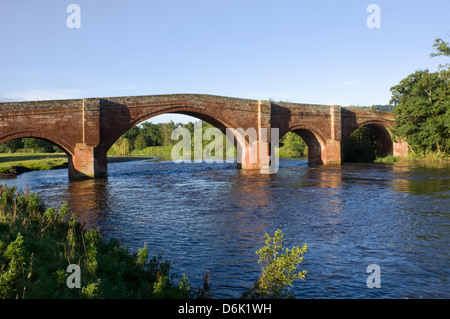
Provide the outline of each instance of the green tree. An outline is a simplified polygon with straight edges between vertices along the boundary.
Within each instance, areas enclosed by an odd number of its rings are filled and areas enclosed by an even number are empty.
[[[428,70],[419,70],[405,78],[397,85],[391,88],[392,96],[391,103],[394,103],[393,113],[395,117],[395,127],[392,132],[407,141],[414,153],[426,154],[431,152],[446,156],[450,153],[450,64],[440,65],[438,72],[431,72]],[[437,37],[433,46],[437,52],[429,54],[433,57],[440,56],[450,56],[450,44]]]
[[[289,132],[283,136],[280,141],[280,156],[287,158],[297,158],[305,156],[307,150],[307,146],[303,139],[297,134],[293,132]]]
[[[450,67],[436,72],[431,72],[428,70],[419,70],[405,78],[397,85],[391,88],[392,96],[391,103],[394,103],[393,113],[395,117],[395,127],[393,131],[394,134],[406,140],[415,152],[424,154],[430,152],[437,152],[440,154],[450,154]]]
[[[360,127],[353,132],[344,142],[343,146],[343,150],[344,162],[371,162],[375,160],[378,154],[377,151],[376,138],[373,132],[369,128],[365,127]]]
[[[434,57],[439,56],[450,56],[450,46],[448,42],[446,42],[439,38],[436,38],[434,43],[433,46],[436,50],[436,52],[435,53],[431,53],[430,56]]]
[[[285,244],[284,235],[282,231],[278,229],[274,234],[274,238],[265,233],[265,246],[256,252],[259,256],[258,264],[261,264],[262,270],[257,282],[247,292],[243,294],[243,297],[262,298],[275,298],[279,299],[292,298],[293,296],[289,289],[295,279],[301,279],[305,277],[306,271],[300,271],[296,268],[303,260],[303,255],[307,250],[307,244],[301,246],[295,246],[291,249],[285,248]]]
[[[127,156],[131,151],[131,145],[129,140],[123,136],[122,136],[113,144],[110,151],[109,152],[113,155],[123,156]]]
[[[11,140],[0,145],[0,153],[13,153],[20,149],[23,149],[24,147],[23,139],[19,139],[21,138],[17,139]]]
[[[160,126],[159,125],[148,122],[143,122],[141,125],[141,131],[145,139],[148,146],[158,146],[162,145],[162,139],[161,135]]]
[[[22,141],[23,139],[24,148],[28,151],[42,153],[53,153],[57,151],[61,151],[57,146],[50,142],[49,141],[37,138],[23,138]]]
[[[141,150],[147,147],[148,146],[145,138],[143,134],[139,134],[136,138],[134,142],[134,149],[139,150]]]
[[[140,135],[141,131],[139,127],[138,126],[134,126],[126,132],[123,136],[124,137],[128,139],[131,144],[134,144],[135,141],[138,136]]]
[[[175,123],[172,121],[168,122],[170,123],[164,123],[160,124],[160,132],[162,140],[162,145],[173,145],[174,143],[174,141],[172,141],[171,136],[172,133],[175,128]]]

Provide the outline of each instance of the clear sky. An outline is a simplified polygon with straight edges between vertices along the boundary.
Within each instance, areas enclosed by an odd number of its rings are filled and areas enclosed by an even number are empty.
[[[419,69],[436,70],[438,65],[448,62],[442,57],[431,58],[432,46],[436,37],[450,42],[450,0],[444,0],[308,0],[202,0],[35,0],[0,0],[0,99],[4,101],[14,99],[31,100],[79,98],[182,93],[196,93],[255,99],[287,100],[300,103],[356,105],[388,104],[391,96],[390,88],[409,74]],[[67,7],[73,3],[80,7],[80,28],[68,28],[66,20],[73,12],[67,12]],[[366,10],[371,3],[380,7],[380,28],[368,28],[366,20],[372,14]]]

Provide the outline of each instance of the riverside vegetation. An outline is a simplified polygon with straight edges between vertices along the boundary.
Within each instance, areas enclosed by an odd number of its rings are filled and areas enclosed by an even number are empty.
[[[132,253],[116,239],[105,240],[99,231],[94,229],[86,230],[75,218],[67,204],[62,205],[59,209],[46,208],[37,194],[19,191],[15,187],[0,186],[0,299],[23,298],[163,298],[211,298],[208,272],[204,278],[203,286],[193,290],[187,277],[171,273],[171,262],[162,260],[162,253],[150,259],[146,243],[137,253]],[[283,233],[277,229],[273,238],[266,234],[266,246],[258,251],[262,272],[255,284],[243,297],[252,298],[289,298],[293,296],[289,290],[294,279],[303,278],[306,272],[297,270],[307,246],[300,248],[296,246],[290,250],[284,247]],[[67,281],[69,274],[65,271],[70,264],[77,264],[81,271],[81,288],[68,288]]]
[[[148,259],[148,253],[146,245],[136,253],[132,253],[115,239],[104,241],[101,235],[96,229],[85,230],[81,224],[75,220],[75,215],[70,214],[70,209],[67,204],[57,209],[52,208],[46,209],[38,195],[27,192],[17,191],[14,187],[2,186],[0,190],[0,298],[186,298],[192,295],[187,279],[183,276],[179,282],[175,282],[176,276],[170,273],[170,263],[162,260],[162,255]],[[69,289],[66,284],[67,275],[66,269],[69,264],[76,264],[80,266],[82,287],[78,289]]]

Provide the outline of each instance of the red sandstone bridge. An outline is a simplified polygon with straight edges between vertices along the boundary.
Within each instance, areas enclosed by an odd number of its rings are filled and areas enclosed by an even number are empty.
[[[405,142],[393,142],[389,129],[394,125],[393,113],[362,108],[275,102],[196,94],[173,94],[167,95],[137,96],[40,101],[12,102],[0,103],[0,144],[18,138],[30,137],[48,140],[59,146],[68,155],[69,179],[75,179],[105,177],[107,173],[107,152],[117,139],[134,126],[154,116],[169,113],[176,113],[190,115],[210,123],[225,133],[226,129],[271,128],[278,128],[280,137],[291,131],[301,136],[308,146],[308,159],[310,163],[321,164],[342,164],[342,143],[356,129],[363,126],[370,128],[375,134],[378,145],[384,154],[392,153],[396,156],[406,156],[409,148]],[[240,166],[249,169],[261,168],[269,163],[248,163],[244,158]]]

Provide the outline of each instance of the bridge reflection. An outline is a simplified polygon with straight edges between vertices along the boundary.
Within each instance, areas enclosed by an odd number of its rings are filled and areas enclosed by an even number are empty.
[[[75,214],[78,221],[85,225],[87,229],[97,226],[106,220],[106,213],[108,210],[108,200],[109,196],[107,179],[90,179],[92,180],[71,181],[68,185],[67,191],[69,195],[68,203],[71,208],[71,211]]]

